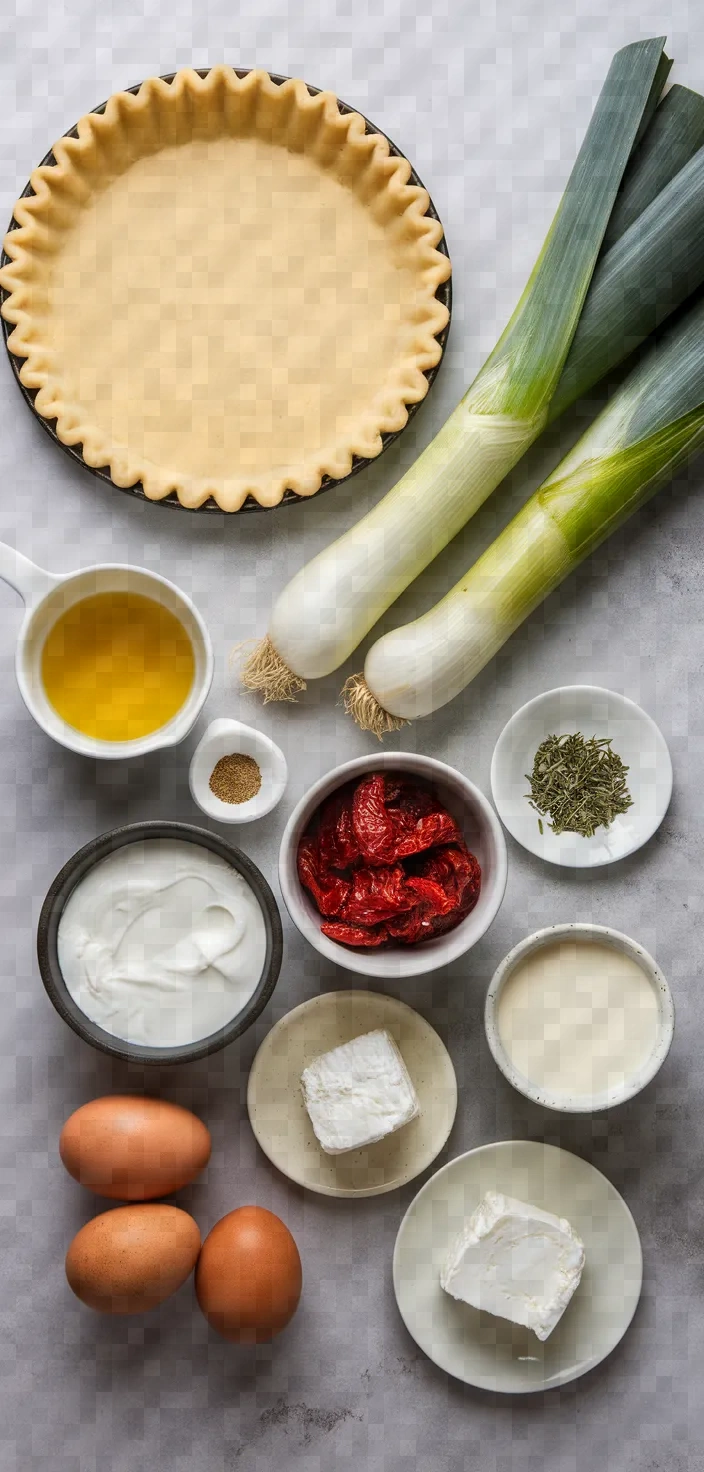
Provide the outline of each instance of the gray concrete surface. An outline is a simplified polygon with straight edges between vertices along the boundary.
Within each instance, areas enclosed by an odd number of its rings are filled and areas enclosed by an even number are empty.
[[[82,1045],[55,1015],[42,990],[34,955],[34,927],[47,886],[66,857],[98,831],[150,816],[198,820],[185,781],[192,740],[164,758],[101,767],[52,746],[26,715],[13,678],[13,645],[22,612],[16,596],[0,584],[0,716],[2,1141],[0,1469],[7,1472],[247,1472],[286,1466],[298,1472],[457,1472],[469,1466],[491,1472],[698,1472],[704,1468],[702,1238],[701,838],[704,820],[703,581],[703,464],[665,491],[531,619],[463,698],[395,740],[459,765],[487,790],[492,746],[510,712],[539,690],[578,679],[613,686],[641,702],[661,725],[674,755],[675,792],[668,818],[650,846],[617,868],[588,875],[549,870],[512,844],[506,901],[489,934],[462,964],[396,990],[428,1017],[448,1042],[460,1081],[460,1110],[445,1158],[482,1142],[514,1136],[558,1142],[592,1160],[622,1191],[637,1218],[645,1253],[645,1291],[631,1332],[608,1362],[570,1388],[528,1401],[475,1393],[432,1367],[408,1337],[394,1306],[390,1267],[396,1227],[416,1188],[357,1204],[322,1199],[290,1187],[257,1151],[245,1116],[246,1079],[256,1044],[276,1018],[317,991],[357,984],[312,953],[287,923],[285,960],[276,996],[252,1034],[200,1067],[149,1073],[147,1084],[204,1115],[216,1146],[207,1178],[181,1197],[205,1229],[232,1206],[255,1199],[285,1217],[301,1246],[306,1280],[301,1310],[285,1336],[253,1352],[230,1347],[210,1333],[187,1287],[160,1311],[136,1321],[100,1319],[70,1297],[61,1266],[68,1241],[97,1204],[66,1177],[56,1155],[60,1124],[82,1100],[145,1081]],[[326,767],[369,748],[335,706],[339,677],[321,683],[295,708],[262,710],[240,696],[226,660],[231,644],[263,630],[272,594],[295,568],[389,488],[452,408],[506,319],[538,249],[613,49],[638,36],[668,31],[680,81],[704,88],[704,12],[685,0],[570,0],[447,0],[338,1],[252,0],[143,0],[0,0],[0,218],[8,218],[17,193],[53,139],[112,90],[183,63],[258,63],[334,89],[377,121],[410,155],[438,203],[453,256],[456,306],[451,346],[439,383],[403,441],[366,474],[311,506],[243,519],[199,518],[136,503],[70,465],[27,413],[0,354],[0,536],[54,570],[123,557],[157,568],[190,590],[210,623],[218,670],[204,719],[229,712],[261,723],[285,748],[293,772],[288,796],[277,813],[241,832],[242,844],[274,882],[279,833],[295,800]],[[607,1118],[561,1120],[525,1103],[498,1075],[484,1041],[480,1017],[487,979],[510,945],[539,925],[577,919],[613,923],[652,949],[672,984],[678,1012],[676,1044],[655,1086]],[[450,584],[559,453],[556,438],[535,451],[509,486],[401,605],[408,617]]]

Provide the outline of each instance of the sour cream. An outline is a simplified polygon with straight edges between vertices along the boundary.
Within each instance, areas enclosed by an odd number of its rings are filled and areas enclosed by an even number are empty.
[[[69,993],[86,1016],[112,1035],[129,1042],[157,1047],[175,1047],[197,1041],[219,1030],[243,1009],[260,982],[266,955],[266,927],[260,905],[248,882],[221,857],[195,844],[179,840],[148,839],[124,846],[94,866],[69,897],[59,924],[57,942],[59,965]]]

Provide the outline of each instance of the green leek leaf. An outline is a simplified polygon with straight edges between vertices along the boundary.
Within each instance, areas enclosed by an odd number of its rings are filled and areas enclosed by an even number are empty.
[[[608,374],[633,351],[704,282],[704,150],[703,146],[667,185],[598,263],[564,369],[548,411],[551,421]]]
[[[604,239],[604,250],[609,249],[640,215],[678,172],[704,144],[704,99],[697,93],[676,83],[662,99],[642,139],[629,161]]]
[[[535,267],[510,322],[465,397],[465,407],[473,414],[501,414],[528,420],[546,411],[559,379],[581,312],[619,187],[648,105],[658,98],[663,82],[662,60],[664,37],[623,47],[614,57],[576,162]]]

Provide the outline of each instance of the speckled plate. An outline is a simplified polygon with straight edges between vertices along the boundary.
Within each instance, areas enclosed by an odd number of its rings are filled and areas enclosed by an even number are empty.
[[[274,1026],[261,1045],[250,1071],[247,1102],[250,1120],[257,1142],[273,1164],[294,1182],[320,1194],[339,1197],[375,1196],[394,1190],[413,1179],[431,1164],[447,1141],[454,1121],[457,1103],[457,1083],[451,1059],[438,1034],[419,1013],[394,998],[364,991],[342,991],[315,997],[291,1011]],[[375,1145],[338,1156],[326,1155],[317,1141],[303,1101],[300,1080],[303,1069],[319,1055],[362,1034],[380,1028],[387,1029],[399,1047],[419,1098],[420,1114],[408,1124]]]
[[[444,1165],[419,1191],[400,1225],[393,1260],[394,1287],[398,1306],[409,1333],[433,1362],[448,1373],[473,1386],[498,1392],[540,1392],[569,1383],[597,1365],[619,1344],[635,1313],[642,1287],[642,1254],[638,1232],[629,1208],[613,1185],[591,1164],[570,1152],[534,1141],[509,1141],[482,1146]],[[488,1190],[498,1191],[566,1218],[584,1241],[586,1262],[580,1284],[555,1330],[543,1344],[531,1331],[451,1298],[440,1286],[440,1271],[449,1246]]]

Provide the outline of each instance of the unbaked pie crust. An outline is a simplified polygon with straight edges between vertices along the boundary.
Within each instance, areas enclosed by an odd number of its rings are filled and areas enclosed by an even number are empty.
[[[135,93],[113,94],[103,112],[82,117],[76,138],[62,138],[54,147],[55,166],[39,166],[30,178],[35,195],[18,200],[4,249],[11,261],[0,273],[11,353],[24,359],[20,381],[37,393],[35,406],[66,445],[79,446],[89,467],[107,467],[119,487],[142,483],[146,496],[157,501],[175,491],[183,506],[199,507],[211,496],[224,511],[237,511],[249,494],[266,507],[280,503],[286,489],[311,497],[325,478],[348,475],[354,456],[373,457],[382,450],[382,434],[400,430],[429,385],[423,372],[438,363],[448,308],[434,294],[450,273],[449,259],[437,249],[443,233],[423,188],[409,184],[410,164],[392,155],[385,137],[368,133],[359,114],[341,114],[333,93],[310,94],[301,80],[276,84],[261,70],[242,76],[220,65],[203,77],[185,68],[170,83],[151,78]]]

